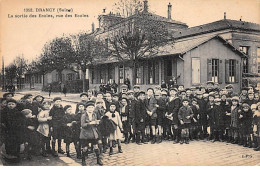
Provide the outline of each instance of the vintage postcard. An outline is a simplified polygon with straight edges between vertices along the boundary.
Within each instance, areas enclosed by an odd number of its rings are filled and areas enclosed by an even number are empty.
[[[0,54],[1,58],[0,87],[0,166],[6,166],[260,166],[260,161],[260,0],[55,0],[0,0]]]

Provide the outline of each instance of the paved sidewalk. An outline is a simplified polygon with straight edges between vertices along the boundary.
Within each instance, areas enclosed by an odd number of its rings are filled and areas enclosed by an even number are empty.
[[[131,143],[127,145],[124,144],[122,145],[123,153],[117,153],[117,148],[114,148],[114,154],[110,156],[106,153],[103,158],[103,162],[105,166],[255,166],[259,166],[260,152],[241,146],[221,142],[217,142],[213,143],[208,141],[194,141],[187,145],[173,144],[169,141],[164,141],[160,144],[154,144],[138,145],[134,143]],[[76,158],[75,150],[73,145],[70,146],[72,158],[67,158],[65,154],[63,155],[59,154],[59,157],[54,157],[50,156],[48,157],[34,156],[32,161],[23,160],[22,162],[16,165],[29,166],[35,165],[40,166],[81,166],[81,160]],[[95,156],[93,152],[86,161],[88,166],[97,166]],[[63,148],[65,151],[65,144],[63,144]]]

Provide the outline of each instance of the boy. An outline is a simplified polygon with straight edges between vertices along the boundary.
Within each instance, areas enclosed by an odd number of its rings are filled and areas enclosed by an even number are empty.
[[[181,132],[181,139],[180,144],[183,144],[183,139],[187,145],[188,143],[189,145],[189,130],[191,122],[192,117],[193,119],[193,114],[192,110],[189,105],[189,100],[187,99],[183,99],[182,102],[183,106],[179,109],[178,114],[178,118],[180,122]]]
[[[260,151],[260,102],[258,102],[257,105],[253,105],[251,106],[252,108],[253,113],[254,111],[253,124],[253,134],[256,141],[255,142],[255,146],[254,150],[256,151]]]
[[[53,156],[57,157],[58,155],[55,149],[56,140],[58,140],[58,153],[64,154],[65,153],[61,148],[61,140],[63,137],[63,133],[64,129],[63,124],[63,120],[62,122],[63,117],[65,114],[64,110],[61,104],[62,100],[60,97],[55,97],[53,100],[54,104],[50,111],[49,116],[53,117],[52,118],[51,123],[51,129],[50,127],[52,134],[52,152]]]
[[[172,129],[174,136],[173,141],[174,139],[174,144],[178,143],[180,139],[180,132],[179,125],[178,112],[181,105],[181,100],[176,96],[177,94],[177,89],[175,88],[171,88],[169,92],[170,95],[168,99],[167,112],[166,117],[171,117],[171,120],[167,122],[170,122],[170,124],[168,124],[168,128],[167,130],[168,136],[170,133],[170,137],[172,135],[171,130]],[[184,98],[183,100],[185,100]]]
[[[200,139],[203,139],[207,137],[207,128],[208,122],[206,109],[207,103],[203,97],[204,96],[209,94],[204,94],[201,92],[197,92],[197,101],[199,108],[200,112],[199,110],[199,118],[198,116],[199,123]]]
[[[235,96],[233,97],[232,98],[231,115],[231,133],[233,141],[232,144],[238,144],[238,124],[239,116],[241,111],[239,105],[239,97],[237,96]]]
[[[220,98],[216,98],[215,100],[214,98],[214,104],[213,108],[214,122],[213,140],[213,142],[217,140],[221,141],[222,142],[224,138],[223,137],[225,125],[225,111],[223,107],[221,105],[221,100]]]
[[[84,103],[82,104],[86,105],[89,99],[88,98],[88,94],[86,93],[81,93],[80,95],[80,99],[81,99],[80,103]],[[79,110],[78,105],[79,107],[79,103],[77,103],[75,113],[76,114]]]
[[[16,109],[17,101],[11,98],[7,100],[7,107],[5,107],[1,113],[1,121],[2,127],[3,125],[5,139],[4,139],[6,154],[7,154],[6,159],[11,161],[9,162],[19,162],[20,160],[20,144],[22,144],[23,140],[23,135],[25,127],[25,124],[24,115],[19,111]]]
[[[25,151],[26,157],[29,161],[30,160],[32,159],[33,147],[36,147],[35,143],[37,143],[39,142],[35,142],[36,137],[38,136],[36,130],[36,124],[37,120],[35,115],[32,115],[32,111],[29,109],[25,109],[23,110],[22,111],[23,116],[24,115],[26,119],[25,120],[25,141],[24,139],[25,147]]]
[[[214,126],[215,122],[215,117],[213,109],[214,105],[214,102],[215,96],[213,92],[212,91],[209,95],[209,101],[206,107],[206,113],[208,118],[208,122],[210,129],[210,135],[208,139],[208,140],[212,140],[212,138],[214,143],[215,139],[212,137],[215,135],[213,134],[215,125]]]
[[[94,112],[94,102],[88,102],[86,105],[86,112],[82,115],[81,120],[81,126],[80,139],[82,147],[82,166],[85,166],[86,164],[86,159],[88,151],[88,147],[90,143],[92,144],[97,158],[97,164],[102,165],[103,165],[100,155],[101,152],[100,151],[98,147],[98,140],[99,138],[97,126],[98,125],[100,120],[98,119],[96,114]]]
[[[243,102],[246,103],[250,106],[253,104],[256,104],[257,102],[254,98],[254,93],[252,92],[248,92],[248,99],[247,99]]]
[[[244,145],[242,146],[247,147],[249,146],[250,148],[252,147],[252,143],[250,135],[252,130],[251,131],[252,121],[253,115],[249,105],[245,103],[242,106],[242,110],[240,114],[239,115],[239,136],[240,138],[239,145]]]
[[[155,133],[155,129],[156,121],[157,117],[156,110],[158,106],[157,104],[157,100],[153,97],[154,91],[152,88],[148,88],[147,91],[147,97],[145,101],[145,104],[148,116],[147,117],[146,130],[147,140],[150,140],[150,134],[152,134],[152,139],[151,143],[154,144],[156,140]],[[150,130],[151,127],[151,132]]]
[[[192,102],[191,108],[194,114],[194,118],[193,116],[191,126],[190,132],[190,136],[191,140],[196,139],[198,140],[199,138],[200,130],[198,122],[199,112],[199,105],[197,104],[197,100],[198,99],[194,98],[193,97]]]

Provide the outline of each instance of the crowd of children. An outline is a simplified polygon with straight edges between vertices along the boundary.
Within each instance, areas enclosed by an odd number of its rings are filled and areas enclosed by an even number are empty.
[[[233,92],[233,86],[229,85],[221,90],[216,83],[209,81],[206,87],[194,87],[184,89],[184,85],[180,85],[176,88],[161,87],[149,88],[145,91],[140,90],[140,86],[137,85],[133,86],[133,90],[122,90],[119,94],[106,91],[106,93],[90,91],[80,94],[81,101],[76,106],[76,111],[72,113],[72,105],[62,106],[62,98],[56,97],[52,100],[48,100],[39,95],[34,97],[30,94],[26,94],[21,100],[17,101],[13,99],[14,93],[5,93],[1,101],[1,146],[4,142],[5,148],[5,159],[11,162],[20,162],[20,146],[22,143],[25,147],[24,151],[27,159],[32,160],[32,155],[40,153],[45,157],[51,154],[56,157],[60,154],[66,154],[70,158],[70,144],[73,143],[75,148],[78,159],[82,159],[82,165],[86,165],[86,159],[91,152],[95,152],[97,159],[97,164],[103,165],[102,156],[109,148],[109,156],[114,154],[113,149],[118,145],[118,153],[123,153],[121,145],[121,141],[128,145],[131,142],[139,145],[146,144],[151,141],[151,144],[160,143],[164,140],[168,140],[173,141],[173,144],[189,144],[189,141],[204,139],[208,140],[212,142],[218,141],[241,145],[260,151],[260,111],[259,92],[252,87],[242,88],[240,95]],[[66,152],[62,151],[62,139],[66,145]],[[55,150],[57,140],[58,146],[58,151]]]

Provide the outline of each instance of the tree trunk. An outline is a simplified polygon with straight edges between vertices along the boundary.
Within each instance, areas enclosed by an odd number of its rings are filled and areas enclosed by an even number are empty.
[[[136,61],[133,61],[132,72],[132,88],[136,83]]]
[[[86,76],[86,70],[81,72],[83,72],[83,78],[82,76],[83,84],[83,92],[86,92],[86,78],[85,80]]]

